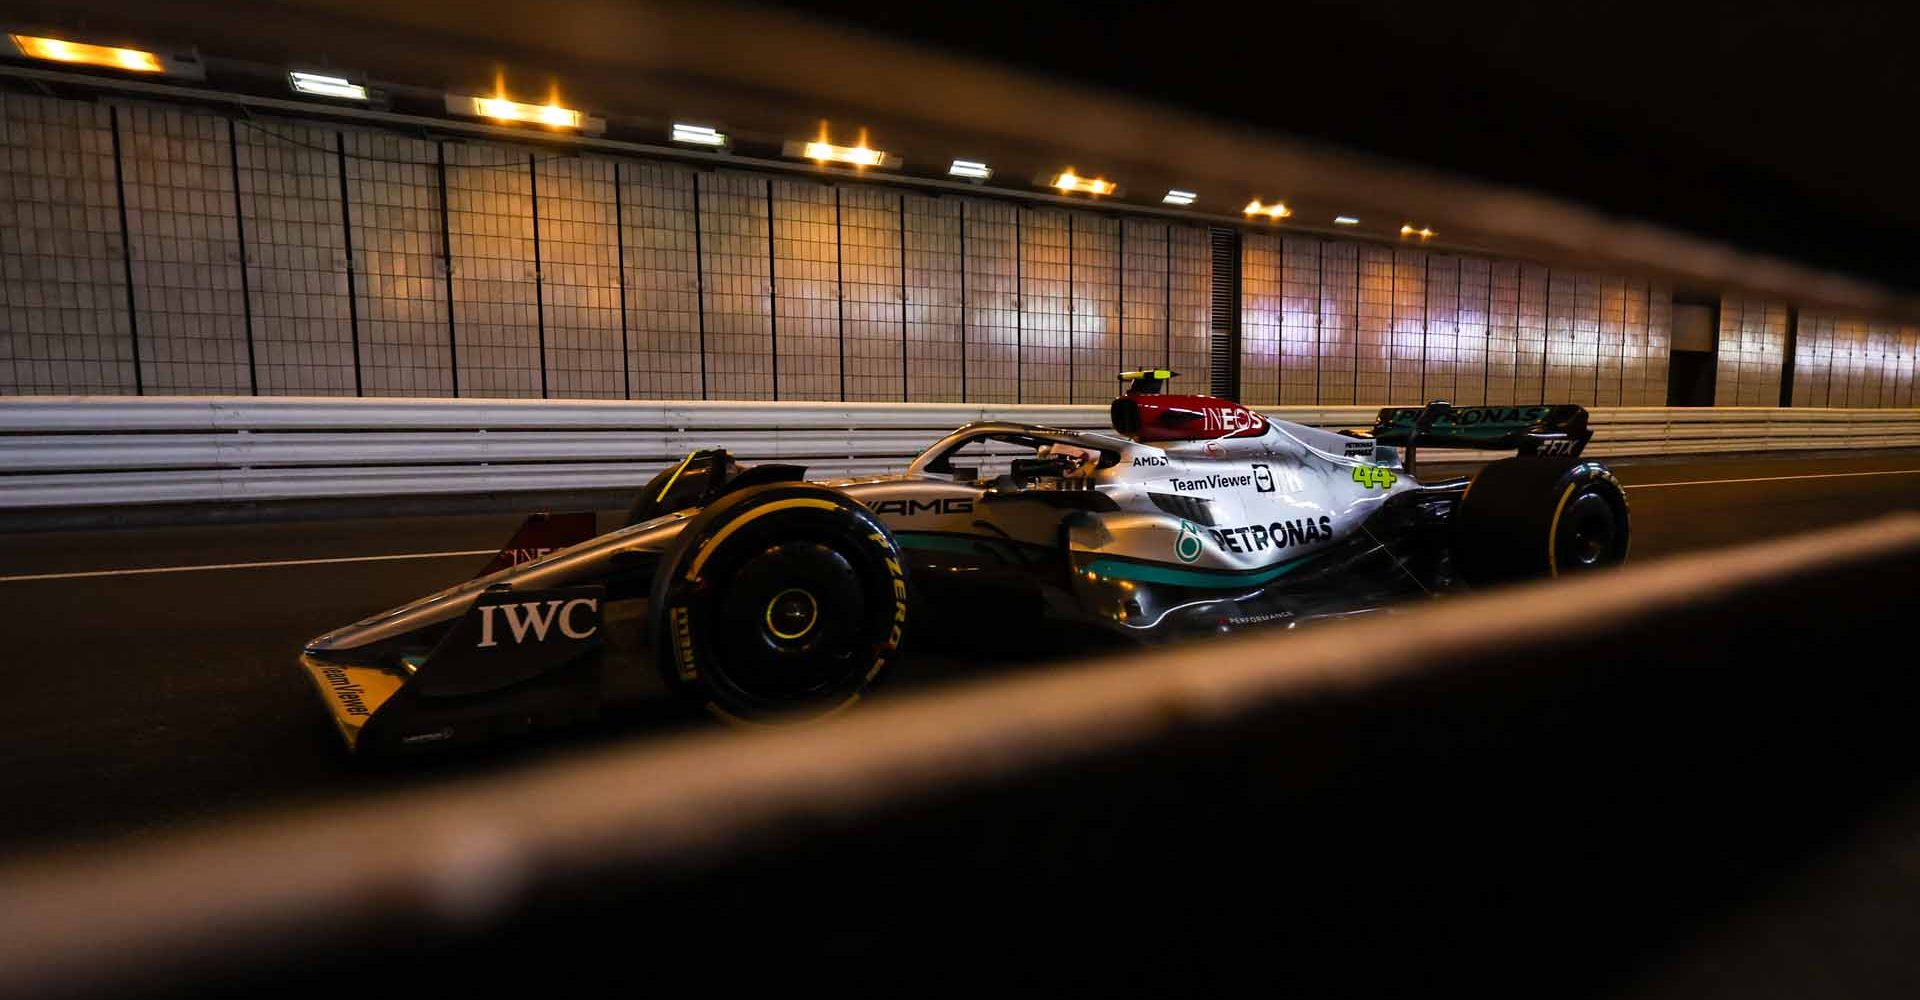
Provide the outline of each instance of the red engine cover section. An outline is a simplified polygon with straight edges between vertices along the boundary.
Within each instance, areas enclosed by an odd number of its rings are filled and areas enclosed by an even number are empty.
[[[1152,394],[1121,396],[1110,405],[1110,417],[1115,430],[1139,441],[1205,440],[1236,437],[1254,437],[1265,433],[1268,423],[1262,416],[1236,403],[1214,397]]]

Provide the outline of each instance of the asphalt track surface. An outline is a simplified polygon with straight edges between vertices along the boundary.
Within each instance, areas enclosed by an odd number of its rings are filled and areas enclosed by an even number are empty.
[[[639,739],[711,723],[669,703],[628,713],[581,732],[453,758],[371,768],[349,760],[294,657],[305,639],[473,575],[519,523],[518,514],[448,514],[0,534],[0,663],[4,663],[5,695],[0,700],[0,851],[6,854],[121,838],[137,838],[258,808],[315,804],[397,787],[495,773],[609,741]],[[1920,452],[1864,455],[1613,463],[1630,494],[1635,561],[1796,533],[1920,506]],[[1002,669],[953,658],[909,657],[882,696]]]

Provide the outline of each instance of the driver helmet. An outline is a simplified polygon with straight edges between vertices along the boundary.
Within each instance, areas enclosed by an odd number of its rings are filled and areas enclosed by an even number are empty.
[[[1069,444],[1048,441],[1037,450],[1038,458],[1062,458],[1066,460],[1065,476],[1076,477],[1090,476],[1097,465],[1098,454],[1093,450]]]

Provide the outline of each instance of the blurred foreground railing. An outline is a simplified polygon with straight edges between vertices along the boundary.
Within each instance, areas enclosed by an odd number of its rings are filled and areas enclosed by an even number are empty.
[[[815,478],[897,471],[938,436],[969,420],[1000,419],[1097,429],[1107,427],[1106,407],[918,404],[335,399],[255,397],[180,398],[23,398],[0,400],[0,508],[73,507],[152,503],[586,490],[633,488],[695,447],[726,447],[745,460],[806,463]],[[1851,410],[1692,408],[1599,408],[1591,454],[1612,456],[1920,446],[1920,410]],[[1377,407],[1267,407],[1276,416],[1324,427],[1369,426]],[[1426,461],[1486,460],[1488,453],[1430,450]]]
[[[484,782],[382,795],[348,805],[185,834],[145,847],[84,851],[0,871],[0,993],[23,996],[236,992],[252,996],[341,988],[461,995],[515,978],[642,985],[685,973],[708,987],[854,990],[898,996],[966,989],[1170,995],[1257,981],[1272,995],[1424,995],[1443,982],[1526,995],[1582,993],[1614,981],[1833,832],[1892,781],[1912,777],[1911,716],[1920,684],[1897,628],[1920,589],[1920,517],[1904,517],[1558,583],[1443,601],[1294,634],[1267,632],[1019,676],[869,707],[811,727],[694,736],[597,752]]]

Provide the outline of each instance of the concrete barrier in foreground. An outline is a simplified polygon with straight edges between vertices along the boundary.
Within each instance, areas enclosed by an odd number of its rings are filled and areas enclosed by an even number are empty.
[[[704,989],[1161,995],[1255,989],[1268,995],[1377,996],[1445,992],[1607,993],[1634,983],[1727,909],[1769,885],[1913,773],[1912,718],[1920,687],[1906,637],[1920,583],[1920,515],[1904,517],[1556,583],[1443,601],[1294,634],[1258,634],[1031,673],[871,707],[809,728],[703,734],[587,755],[510,776],[203,831],[132,850],[77,852],[0,871],[0,993],[40,997],[415,989],[454,996],[532,975],[550,986],[616,981],[640,991],[688,974]],[[1865,953],[1913,964],[1891,936]]]

